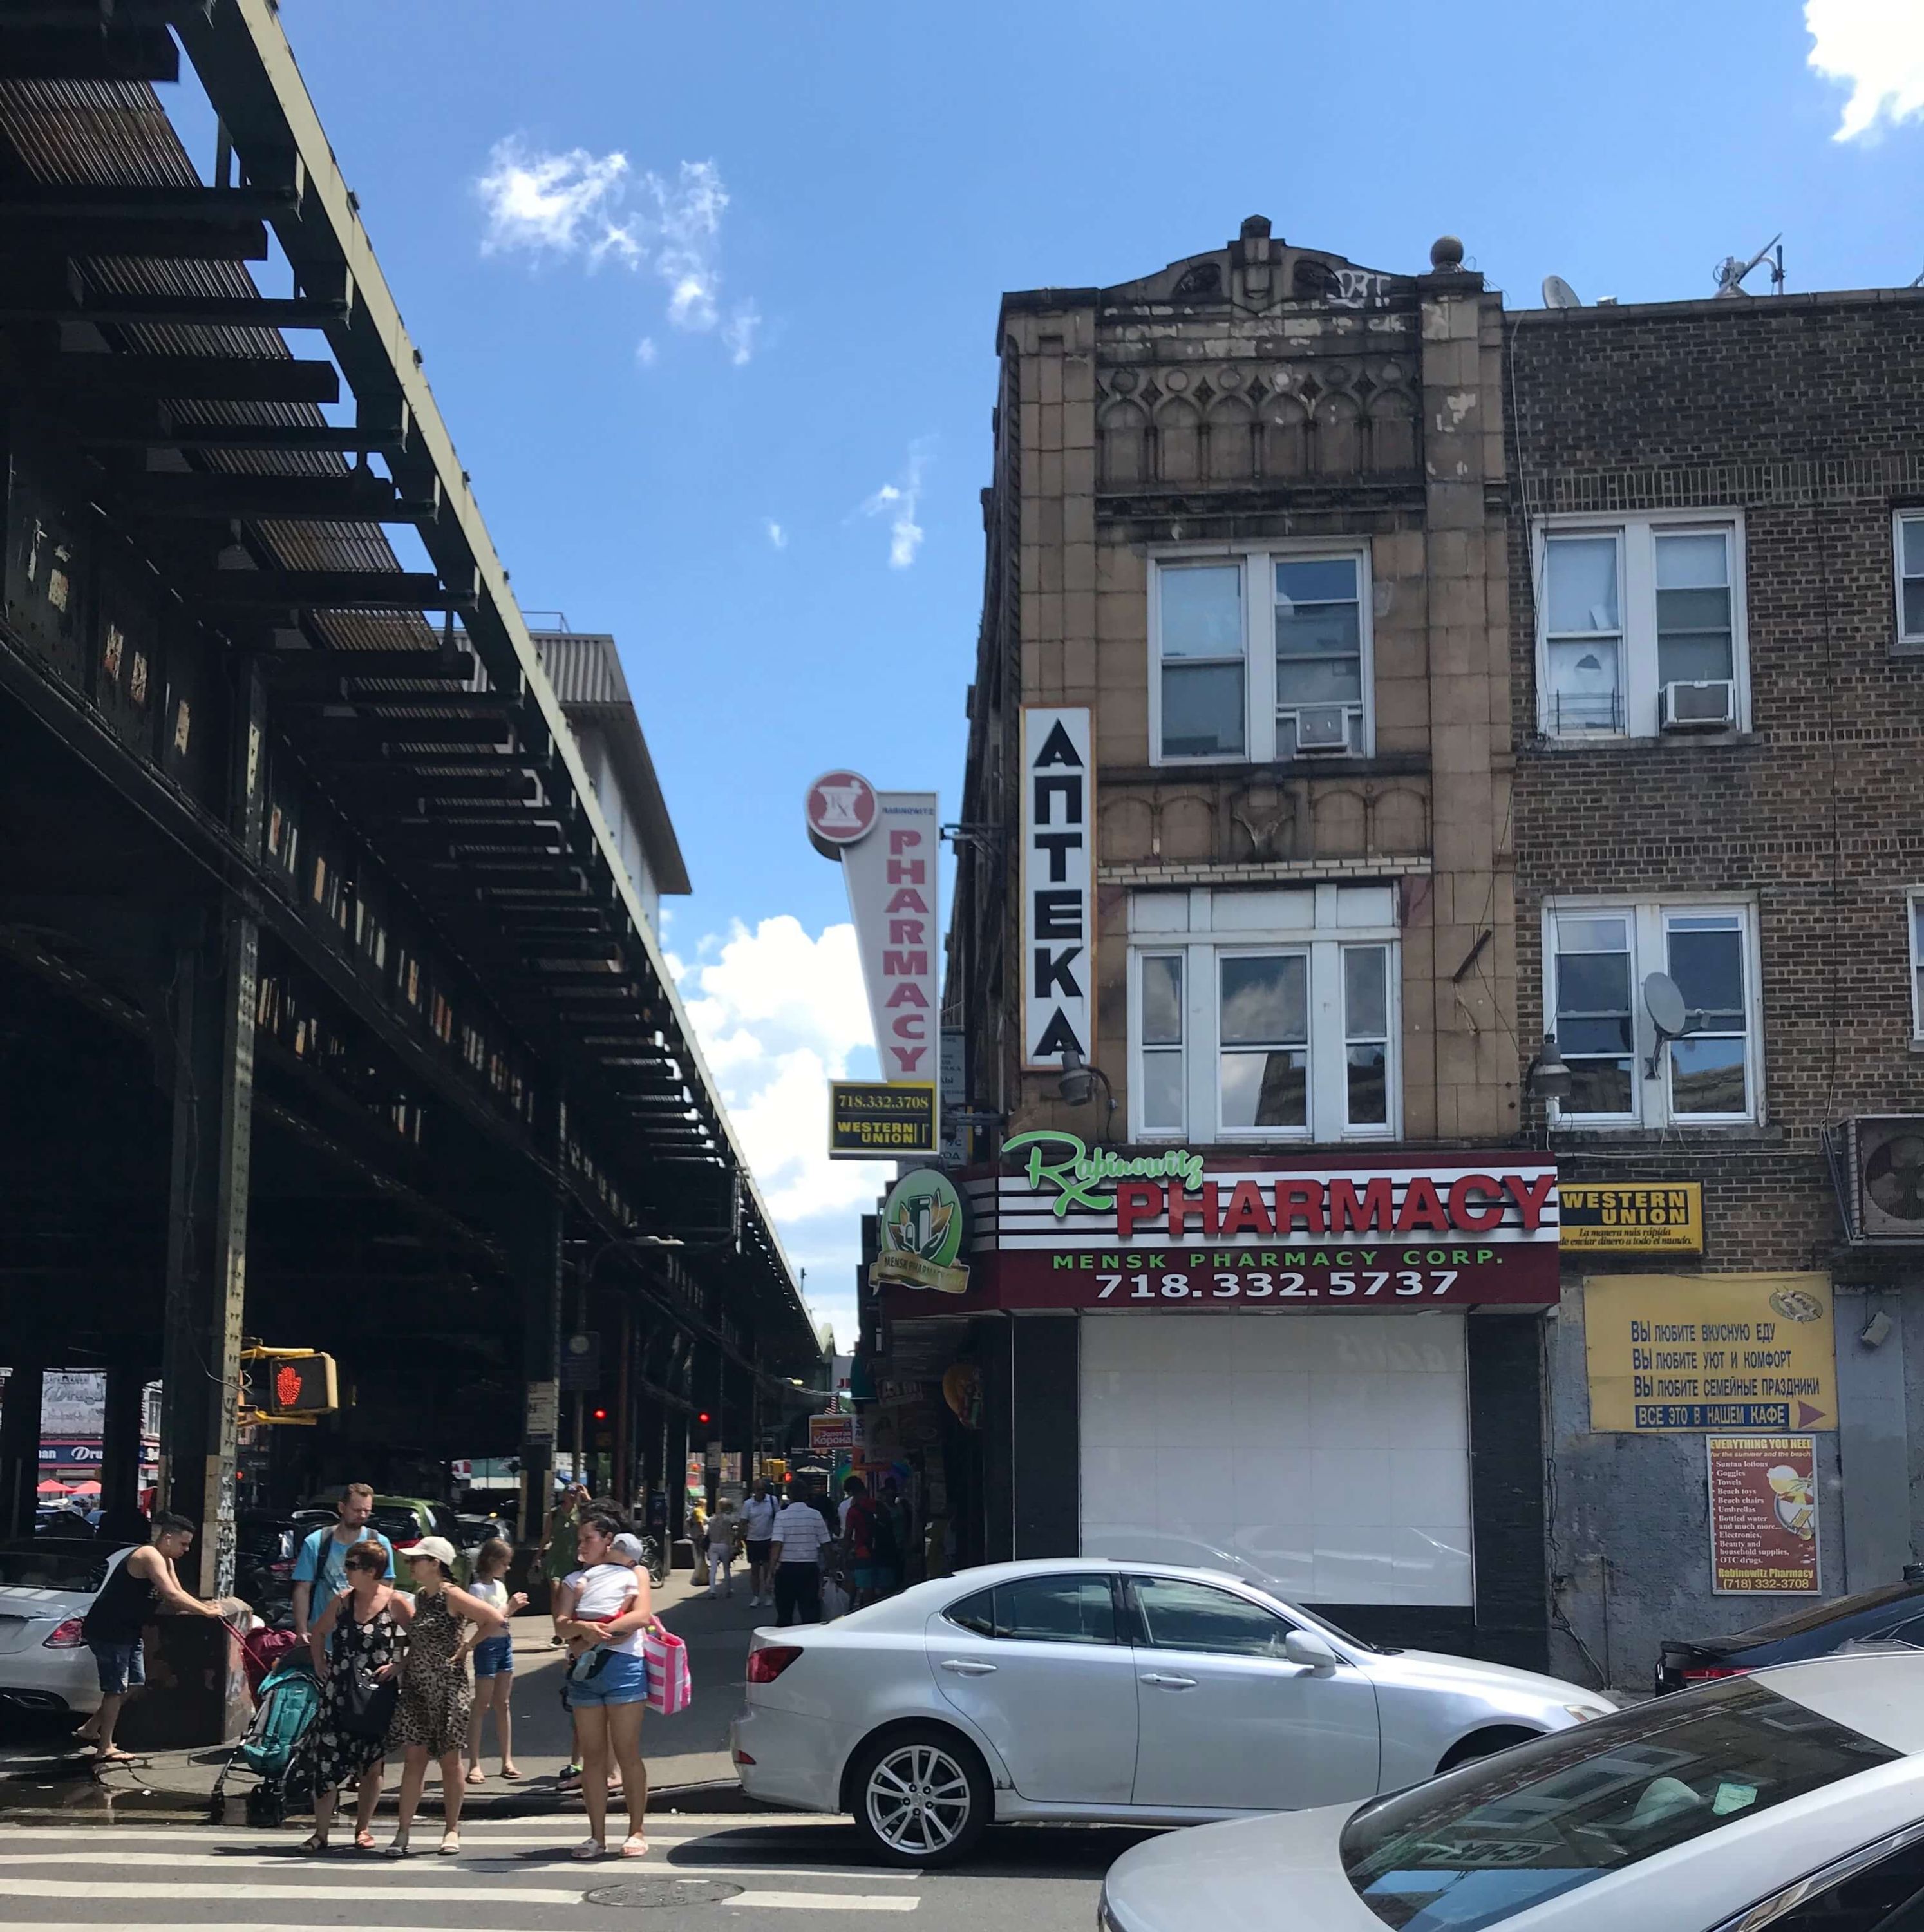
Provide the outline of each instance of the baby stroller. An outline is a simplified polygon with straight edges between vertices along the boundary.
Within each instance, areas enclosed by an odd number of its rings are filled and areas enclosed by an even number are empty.
[[[247,1823],[265,1829],[281,1825],[292,1803],[297,1810],[304,1794],[289,1791],[289,1775],[298,1745],[319,1714],[321,1690],[307,1653],[289,1652],[272,1666],[259,1685],[255,1713],[247,1730],[223,1768],[211,1794],[210,1818],[217,1823],[224,1818],[225,1784],[237,1766],[253,1774],[256,1780],[245,1800]]]

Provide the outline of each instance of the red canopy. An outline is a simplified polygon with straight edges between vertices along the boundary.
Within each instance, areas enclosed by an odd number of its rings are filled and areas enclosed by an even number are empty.
[[[101,1485],[97,1480],[87,1479],[73,1485],[70,1492],[76,1496],[99,1496],[101,1492]]]
[[[55,1480],[49,1479],[38,1484],[36,1494],[43,1496],[64,1496],[71,1492],[67,1486]]]

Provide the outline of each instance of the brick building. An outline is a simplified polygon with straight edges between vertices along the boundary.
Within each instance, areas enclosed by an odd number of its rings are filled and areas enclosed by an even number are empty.
[[[1618,1682],[1644,1682],[1662,1638],[1744,1626],[1796,1606],[1796,1594],[1713,1596],[1704,1425],[1653,1430],[1650,1414],[1601,1414],[1586,1314],[1611,1273],[1666,1275],[1656,1294],[1681,1324],[1711,1310],[1731,1276],[1781,1273],[1814,1289],[1835,1384],[1793,1403],[1815,1451],[1817,1583],[1825,1594],[1894,1582],[1916,1550],[1921,1326],[1905,1222],[1922,1214],[1902,1128],[1845,1122],[1924,1112],[1924,1016],[1917,990],[1924,635],[1924,293],[1893,290],[1512,314],[1506,318],[1516,848],[1518,1034],[1556,1033],[1575,1081],[1550,1127],[1566,1204],[1582,1184],[1698,1183],[1703,1190],[1702,1254],[1587,1255],[1565,1246],[1565,1294],[1549,1339],[1553,1588],[1570,1630],[1553,1646],[1560,1668],[1581,1669],[1578,1640]],[[1668,973],[1692,1010],[1692,1037],[1661,1048],[1643,990],[1651,972]]]

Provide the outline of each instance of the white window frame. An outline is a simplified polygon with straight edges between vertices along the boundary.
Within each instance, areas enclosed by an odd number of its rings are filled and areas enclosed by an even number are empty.
[[[1152,766],[1176,766],[1226,764],[1272,764],[1278,760],[1275,563],[1284,561],[1348,559],[1357,563],[1362,742],[1347,755],[1367,758],[1374,756],[1373,582],[1369,538],[1339,537],[1330,539],[1277,540],[1256,544],[1158,545],[1149,549],[1147,569],[1149,747]],[[1159,572],[1164,567],[1212,562],[1235,562],[1241,565],[1245,674],[1245,749],[1242,754],[1164,755],[1162,736]],[[1314,770],[1320,754],[1299,754],[1287,760],[1292,770]]]
[[[1729,542],[1735,730],[1746,732],[1751,728],[1747,617],[1747,564],[1743,513],[1731,509],[1657,512],[1613,517],[1563,512],[1537,518],[1532,527],[1532,565],[1536,614],[1535,662],[1539,728],[1543,736],[1569,744],[1659,737],[1661,692],[1658,670],[1655,537],[1659,535],[1722,533]],[[1548,544],[1551,537],[1614,537],[1618,547],[1620,639],[1619,650],[1623,729],[1557,729],[1549,677]]]
[[[1911,1016],[1911,1038],[1914,1043],[1924,1046],[1924,948],[1920,946],[1920,920],[1924,917],[1924,885],[1908,888],[1905,898],[1905,912],[1910,974]]]
[[[1543,1010],[1546,1029],[1554,1031],[1557,1018],[1557,919],[1619,916],[1629,921],[1629,991],[1632,1025],[1632,1111],[1620,1114],[1578,1114],[1558,1101],[1548,1105],[1551,1126],[1597,1131],[1763,1125],[1767,1118],[1764,1079],[1764,1017],[1758,913],[1755,899],[1740,895],[1662,896],[1650,899],[1555,895],[1545,901],[1542,914]],[[1743,950],[1746,1020],[1745,1064],[1749,1107],[1741,1113],[1676,1112],[1671,1104],[1672,1057],[1668,1050],[1659,1057],[1654,1078],[1646,1070],[1656,1045],[1655,1030],[1643,1004],[1642,984],[1650,973],[1668,970],[1668,928],[1675,918],[1737,915]]]
[[[1129,1138],[1146,1143],[1244,1145],[1395,1141],[1401,1136],[1401,930],[1395,925],[1338,925],[1336,895],[1345,888],[1327,885],[1314,888],[1314,918],[1301,924],[1257,930],[1214,922],[1212,902],[1233,895],[1197,887],[1189,892],[1187,930],[1132,930],[1128,977]],[[1225,1127],[1221,1118],[1219,962],[1233,956],[1268,956],[1281,952],[1308,956],[1308,1122],[1302,1126]],[[1344,952],[1358,946],[1386,950],[1387,1120],[1353,1126],[1350,1120]],[[1149,1126],[1143,1119],[1141,961],[1158,956],[1183,958],[1183,1118],[1179,1126]]]
[[[1924,629],[1906,630],[1903,594],[1905,581],[1904,536],[1906,525],[1914,524],[1924,529],[1924,506],[1914,506],[1895,510],[1893,518],[1893,587],[1897,640],[1902,644],[1924,648]]]

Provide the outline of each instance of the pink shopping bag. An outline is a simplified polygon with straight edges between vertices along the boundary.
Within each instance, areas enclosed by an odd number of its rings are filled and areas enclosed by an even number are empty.
[[[649,1631],[645,1638],[645,1654],[649,1673],[648,1708],[662,1714],[674,1714],[688,1708],[692,1700],[692,1688],[687,1648],[681,1637],[660,1628]]]

